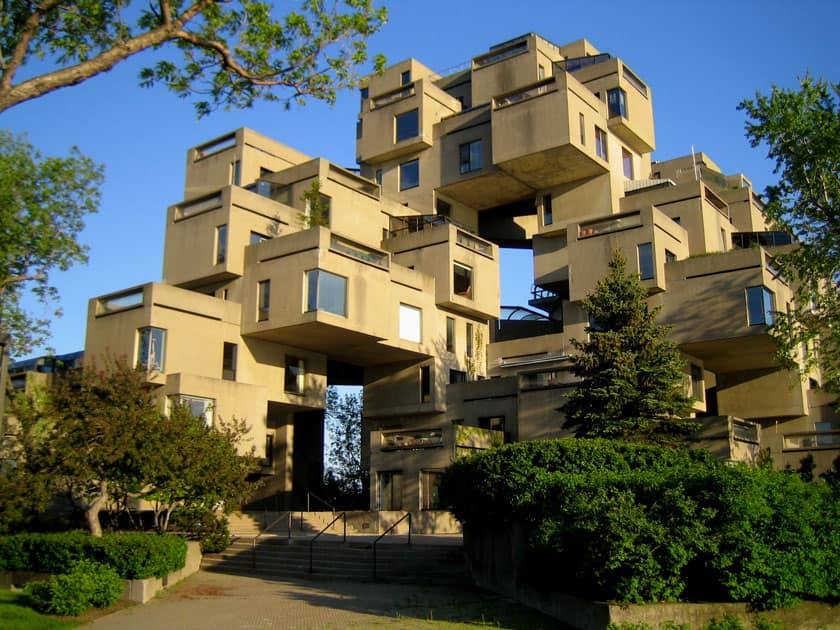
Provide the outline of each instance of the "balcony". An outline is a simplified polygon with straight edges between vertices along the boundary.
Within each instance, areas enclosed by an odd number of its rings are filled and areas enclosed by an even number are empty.
[[[545,189],[607,173],[609,169],[608,161],[596,154],[594,136],[596,126],[604,124],[605,106],[572,76],[562,72],[555,76],[511,93],[494,98],[491,118],[493,163],[502,170],[535,189]]]

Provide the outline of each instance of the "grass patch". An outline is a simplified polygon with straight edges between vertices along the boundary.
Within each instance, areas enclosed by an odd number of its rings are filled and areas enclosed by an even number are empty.
[[[82,621],[66,620],[39,613],[25,605],[27,600],[23,592],[0,591],[0,627],[6,630],[48,630],[73,628],[79,626]]]

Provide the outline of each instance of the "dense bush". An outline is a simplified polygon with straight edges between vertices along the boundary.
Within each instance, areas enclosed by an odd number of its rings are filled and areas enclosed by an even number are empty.
[[[194,508],[183,508],[173,513],[172,526],[177,531],[186,532],[189,539],[199,541],[202,553],[215,553],[223,551],[230,545],[230,534],[227,518],[207,508],[196,507]]]
[[[61,615],[78,615],[92,607],[105,608],[115,603],[123,591],[124,582],[113,568],[88,560],[80,560],[71,566],[69,572],[51,576],[48,582],[34,582],[27,585],[26,592],[34,608],[45,613]]]
[[[83,532],[46,533],[27,533],[0,537],[0,569],[11,570],[25,570],[57,574],[66,573],[69,567],[84,559],[96,561],[113,568],[122,579],[142,579],[150,577],[162,577],[184,566],[186,557],[186,542],[179,537],[136,532],[110,534],[97,538]]]
[[[797,476],[767,469],[724,465],[704,451],[691,451],[602,440],[558,440],[513,444],[455,462],[444,476],[440,495],[468,530],[492,528],[502,531],[515,524],[522,527],[528,542],[524,573],[538,585],[574,592],[590,598],[637,602],[687,599],[748,601],[768,608],[787,605],[802,597],[832,599],[840,597],[840,510],[836,496],[826,483],[806,483]]]

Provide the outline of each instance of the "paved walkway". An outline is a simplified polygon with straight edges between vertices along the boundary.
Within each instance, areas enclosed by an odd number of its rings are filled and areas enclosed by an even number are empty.
[[[96,630],[190,630],[291,628],[296,629],[394,628],[427,629],[438,627],[464,627],[448,624],[443,621],[470,623],[498,628],[546,629],[564,627],[550,619],[510,601],[473,588],[353,582],[283,581],[212,573],[200,571],[145,605],[136,605],[100,618],[87,626]]]

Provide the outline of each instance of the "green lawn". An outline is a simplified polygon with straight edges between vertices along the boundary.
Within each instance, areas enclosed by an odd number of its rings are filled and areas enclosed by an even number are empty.
[[[0,628],[7,630],[47,630],[73,628],[79,625],[81,621],[64,620],[41,614],[22,604],[25,599],[23,593],[10,591],[0,590]]]

